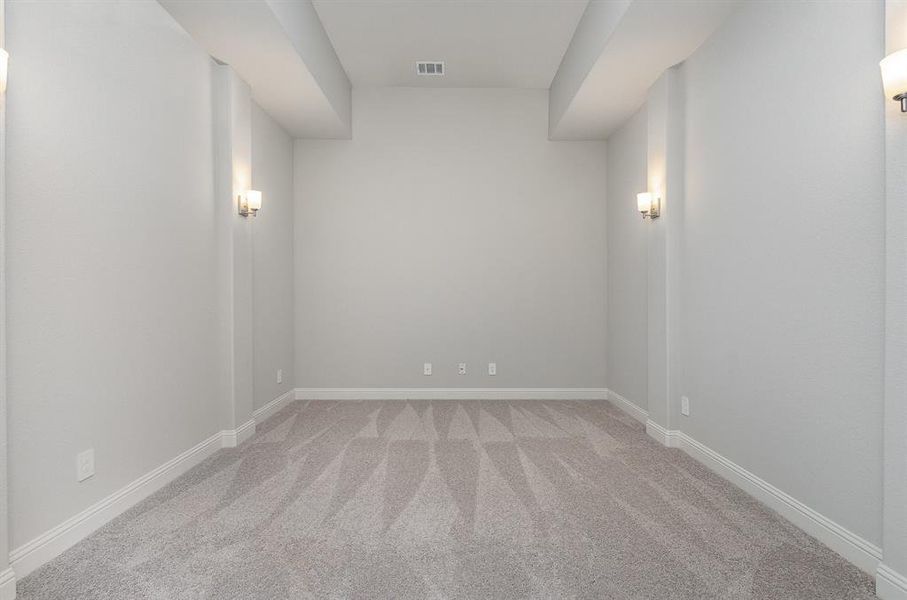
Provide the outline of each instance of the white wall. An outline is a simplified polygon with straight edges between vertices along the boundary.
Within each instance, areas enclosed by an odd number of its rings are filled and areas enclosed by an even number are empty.
[[[605,142],[548,143],[546,90],[377,88],[354,90],[354,137],[351,141],[301,140],[296,142],[296,375],[298,386],[312,387],[604,387],[605,366]],[[434,363],[434,376],[422,376],[422,362]],[[496,360],[499,375],[489,378],[486,363]],[[456,375],[457,362],[468,362],[468,375]]]
[[[888,90],[885,97],[886,229],[885,387],[883,469],[884,488],[883,497],[883,562],[876,579],[877,595],[884,600],[904,600],[907,596],[907,435],[903,435],[907,428],[907,119],[896,102],[889,99],[893,92]],[[886,52],[895,52],[907,46],[907,0],[885,0],[885,36]]]
[[[13,2],[7,2],[7,43],[12,56],[8,105],[9,430],[10,434],[11,542],[15,548],[218,431],[216,381],[216,296],[212,158],[211,61],[155,2]],[[94,447],[97,473],[91,480],[75,483],[75,453]]]
[[[6,96],[5,91],[0,96],[0,598],[15,596],[15,579],[10,577],[9,560],[9,520],[8,449],[7,403],[7,346],[6,235]],[[0,0],[0,47],[7,48],[5,37],[5,0]]]
[[[648,223],[642,219],[636,207],[636,193],[647,190],[647,114],[644,106],[609,138],[607,152],[607,253],[608,293],[607,384],[609,389],[646,410],[648,393],[647,386],[647,245]]]
[[[749,2],[685,63],[686,111],[684,242],[682,258],[680,390],[691,398],[692,416],[679,418],[681,430],[867,540],[879,545],[881,525],[881,464],[884,234],[883,107],[878,62],[883,54],[883,3],[872,2]]]
[[[224,411],[223,428],[229,431],[247,427],[254,411],[254,306],[252,238],[252,219],[238,214],[237,199],[252,187],[252,103],[250,86],[238,76],[231,66],[218,64],[212,68],[212,102],[214,158],[214,198],[217,238],[218,330],[217,351],[221,368],[219,393]]]
[[[263,192],[263,208],[252,222],[253,243],[254,345],[254,408],[259,408],[294,387],[294,340],[293,203],[293,141],[285,131],[257,105],[252,103],[252,188]],[[276,371],[282,369],[282,383],[277,383]]]

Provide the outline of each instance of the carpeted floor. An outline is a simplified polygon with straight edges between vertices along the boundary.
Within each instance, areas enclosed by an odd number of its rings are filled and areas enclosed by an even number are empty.
[[[256,436],[235,450],[224,450],[19,583],[20,599],[176,599],[386,598],[811,599],[859,600],[873,598],[871,578],[677,450],[664,449],[648,438],[639,424],[604,402],[472,401],[316,402],[292,404],[258,429]]]

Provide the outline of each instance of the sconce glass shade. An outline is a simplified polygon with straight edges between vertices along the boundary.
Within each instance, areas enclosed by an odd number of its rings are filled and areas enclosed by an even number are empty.
[[[239,212],[240,215],[246,217],[251,216],[255,217],[260,209],[262,204],[262,192],[255,190],[247,190],[246,192],[238,196]]]
[[[886,95],[897,101],[901,102],[901,108],[902,112],[907,112],[907,49],[902,49],[891,54],[886,57],[880,62],[880,66]]]
[[[637,193],[637,205],[639,212],[644,215],[648,215],[651,209],[652,205],[652,194],[648,192],[642,193]]]
[[[246,199],[248,207],[250,211],[257,212],[261,208],[262,202],[262,195],[261,191],[253,190],[248,190],[246,193]]]
[[[650,192],[637,193],[637,207],[643,218],[653,219],[658,217],[660,213],[660,198],[656,197]]]
[[[5,93],[7,88],[8,66],[9,53],[4,49],[0,48],[0,93]]]

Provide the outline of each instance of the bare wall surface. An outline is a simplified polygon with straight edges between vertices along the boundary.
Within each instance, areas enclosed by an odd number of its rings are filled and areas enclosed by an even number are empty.
[[[608,297],[607,382],[609,389],[647,411],[647,368],[648,362],[647,339],[647,238],[649,222],[643,220],[637,209],[636,194],[647,190],[647,115],[644,107],[608,139],[607,182],[607,247]]]
[[[891,89],[885,95],[886,181],[886,306],[884,464],[884,501],[883,561],[885,570],[891,569],[907,582],[907,435],[907,322],[907,118],[900,112],[899,103],[890,100]],[[907,46],[907,0],[885,0],[886,52],[895,52]],[[886,600],[907,598],[907,583],[898,585],[890,581],[891,577],[883,571],[877,579],[878,596]]]
[[[4,91],[0,97],[0,579],[4,579],[4,573],[9,567],[9,495],[8,472],[7,369],[7,338],[6,245],[6,121],[6,96]],[[0,47],[6,48],[5,31],[5,0],[0,0]],[[0,595],[4,595],[4,588],[15,588],[15,580],[0,584]]]
[[[548,142],[546,90],[373,88],[354,90],[354,139],[347,141],[296,141],[296,377],[302,387],[604,387],[606,347],[605,142]],[[422,376],[423,362],[433,362],[434,375]],[[498,376],[487,376],[487,362],[497,362]],[[458,362],[468,363],[467,375],[456,375]]]
[[[8,105],[8,199],[10,508],[12,548],[21,545],[218,431],[216,380],[215,242],[213,200],[210,60],[156,2],[29,2],[7,1],[7,41],[12,60]],[[95,449],[96,476],[80,484],[75,481],[75,454],[90,447]]]
[[[881,468],[884,232],[883,108],[878,63],[883,53],[883,3],[869,2],[749,2],[685,63],[686,125],[682,322],[681,392],[691,397],[691,417],[679,417],[681,430],[862,537],[878,545],[881,537]],[[831,81],[836,93],[815,97]]]
[[[263,192],[263,208],[252,221],[254,317],[254,409],[259,408],[294,387],[294,357],[293,206],[293,141],[285,131],[257,105],[252,103],[252,188]],[[277,382],[277,369],[282,370],[282,383]]]

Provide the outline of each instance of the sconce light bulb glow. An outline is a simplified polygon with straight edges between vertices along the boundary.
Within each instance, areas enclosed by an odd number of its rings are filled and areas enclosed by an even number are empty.
[[[249,210],[256,211],[260,209],[262,204],[262,195],[261,191],[253,190],[248,190],[246,193],[246,199]]]
[[[8,66],[9,53],[4,49],[0,48],[0,93],[5,93],[7,88]]]
[[[907,93],[907,49],[902,49],[886,56],[880,63],[883,81],[886,94],[889,98],[902,94]]]
[[[637,204],[639,212],[646,214],[650,212],[652,205],[652,194],[648,192],[642,193],[637,193]]]

